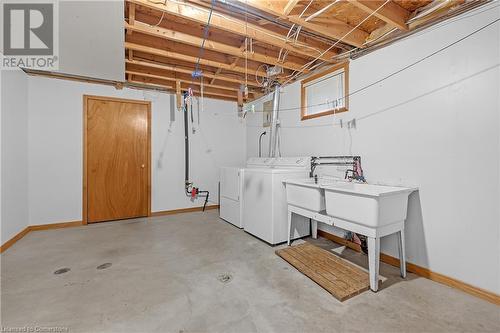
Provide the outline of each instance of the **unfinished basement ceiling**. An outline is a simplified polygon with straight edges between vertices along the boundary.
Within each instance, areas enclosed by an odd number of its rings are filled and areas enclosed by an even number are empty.
[[[297,0],[127,0],[125,7],[125,50],[126,80],[132,84],[138,84],[174,91],[191,87],[196,96],[203,92],[205,97],[229,100],[237,100],[242,87],[248,86],[247,102],[265,94],[272,82],[289,83],[317,68],[341,61],[373,48],[378,47],[397,37],[405,36],[420,28],[429,26],[489,1],[439,0],[348,1]],[[268,69],[274,66],[282,67],[282,72],[270,78]],[[197,64],[202,77],[192,77]]]

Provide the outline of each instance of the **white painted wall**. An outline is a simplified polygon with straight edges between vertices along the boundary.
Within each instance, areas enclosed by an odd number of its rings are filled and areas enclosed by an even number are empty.
[[[280,115],[282,125],[281,148],[282,156],[358,154],[362,156],[365,174],[369,182],[403,185],[417,185],[421,190],[410,198],[406,237],[408,261],[500,294],[499,207],[500,199],[499,82],[500,36],[498,23],[410,69],[350,98],[350,112],[313,120],[299,121],[300,110],[282,111]],[[466,14],[461,20],[431,29],[351,62],[350,67],[350,86],[352,92],[393,72],[452,42],[499,17],[499,8],[473,16]],[[262,132],[262,113],[247,115],[247,156],[256,156],[258,135]],[[281,97],[281,109],[300,107],[300,84],[296,83],[284,88]],[[382,251],[397,257],[396,237],[388,237],[382,241]],[[357,128],[349,131],[336,125],[340,118],[346,120],[357,118]],[[342,172],[330,169],[319,172],[341,176]],[[256,110],[262,110],[262,103],[256,103]],[[263,151],[268,152],[266,139]]]
[[[59,0],[59,54],[60,66],[58,72],[89,77],[120,81],[124,81],[124,31],[123,27],[124,17],[124,0],[86,0],[82,1],[70,0]]]
[[[147,92],[130,89],[117,90],[107,86],[38,77],[29,77],[29,185],[30,213],[29,220],[31,225],[68,221],[81,220],[82,216],[82,99],[84,94],[137,99],[152,100],[152,212],[203,205],[202,199],[192,202],[184,193],[184,133],[182,113],[176,112],[175,122],[170,123],[170,94]],[[245,124],[237,118],[236,103],[205,99],[204,112],[200,114],[200,126],[192,138],[191,146],[192,166],[191,178],[195,185],[210,191],[212,204],[218,201],[218,167],[222,165],[243,164],[246,156],[245,147]],[[195,107],[195,125],[197,123]]]
[[[1,131],[1,177],[1,211],[0,215],[1,223],[1,240],[2,244],[24,229],[28,224],[28,136],[27,132],[28,124],[28,80],[26,74],[19,70],[1,71]]]

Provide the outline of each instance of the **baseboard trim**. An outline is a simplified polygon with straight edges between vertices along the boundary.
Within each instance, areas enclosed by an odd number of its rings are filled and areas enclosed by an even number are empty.
[[[49,224],[36,225],[28,226],[9,240],[0,246],[0,253],[2,253],[9,248],[15,243],[21,239],[31,231],[35,231],[55,229],[63,228],[81,226],[83,221],[71,221],[69,222],[63,222],[59,223]]]
[[[68,222],[64,222],[49,224],[45,224],[28,226],[13,237],[0,246],[0,253],[2,253],[9,248],[14,244],[25,236],[32,231],[36,231],[56,229],[72,227],[76,227],[84,225],[83,221],[70,221]],[[204,207],[194,207],[179,209],[174,210],[162,211],[151,213],[151,216],[161,216],[168,215],[191,212],[202,211]],[[205,210],[219,209],[219,205],[210,205],[205,207]]]
[[[27,227],[21,231],[13,237],[0,246],[0,253],[2,253],[13,245],[19,240],[23,238],[24,236],[30,232],[30,227]]]
[[[175,214],[191,212],[195,212],[202,211],[203,207],[201,206],[199,207],[193,207],[178,209],[162,211],[152,212],[151,215],[152,217],[159,216],[171,215]],[[209,205],[205,207],[205,210],[209,210],[218,209],[220,205]]]
[[[427,268],[411,263],[407,263],[407,271],[417,275],[448,286],[459,290],[497,305],[500,305],[500,295],[497,294],[469,284],[453,278],[432,271]],[[322,230],[318,230],[318,235],[337,243],[348,247],[358,252],[362,252],[359,245],[350,241],[329,233]],[[380,260],[385,263],[397,267],[399,267],[400,262],[398,258],[393,257],[384,253],[380,253]]]
[[[55,229],[83,226],[83,222],[81,221],[71,221],[69,222],[65,222],[50,224],[46,224],[29,226],[30,231],[48,230]]]

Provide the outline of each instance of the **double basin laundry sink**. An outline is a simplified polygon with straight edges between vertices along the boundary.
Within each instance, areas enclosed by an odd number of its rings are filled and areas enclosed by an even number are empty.
[[[292,222],[291,217],[293,213],[308,217],[311,222],[313,239],[317,237],[317,223],[321,222],[367,236],[369,270],[370,290],[378,291],[378,283],[380,248],[380,238],[394,233],[398,234],[398,240],[401,276],[406,278],[406,269],[404,224],[407,215],[408,195],[417,189],[411,188],[380,185],[320,179],[297,179],[285,181],[288,207],[288,235],[292,232]],[[287,242],[290,244],[290,235]]]
[[[407,219],[406,218],[408,195],[416,189],[410,188],[341,181],[340,180],[320,179],[316,182],[313,178],[305,179],[286,180],[287,204],[313,211],[323,212],[332,217],[372,227],[378,227]]]

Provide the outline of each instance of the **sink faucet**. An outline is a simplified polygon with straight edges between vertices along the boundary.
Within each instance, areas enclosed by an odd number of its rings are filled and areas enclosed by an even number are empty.
[[[312,178],[314,177],[314,173],[315,169],[318,164],[317,163],[317,159],[318,161],[319,157],[311,157],[311,163],[309,177]]]
[[[353,158],[353,169],[350,169],[346,170],[345,175],[345,179],[361,181],[362,182],[366,182],[366,181],[363,174],[363,170],[361,166],[361,157],[357,156]],[[350,171],[353,175],[349,176],[348,175]]]

